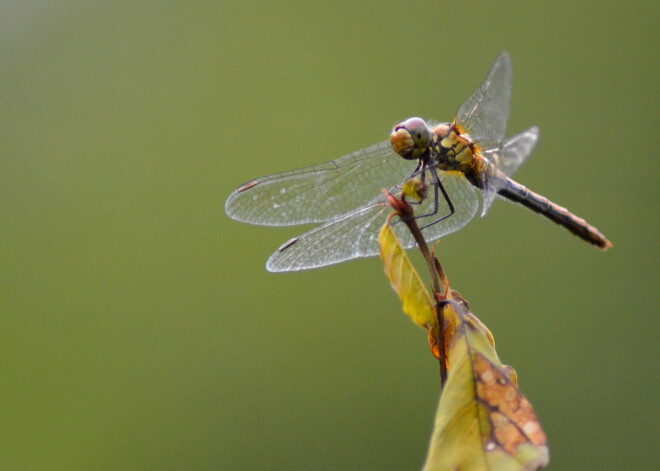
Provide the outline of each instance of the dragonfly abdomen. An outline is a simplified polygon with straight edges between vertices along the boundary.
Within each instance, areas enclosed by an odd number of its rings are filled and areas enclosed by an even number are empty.
[[[502,196],[510,200],[520,204],[533,211],[546,217],[556,223],[564,227],[574,234],[586,241],[602,249],[607,249],[613,245],[594,227],[589,224],[583,219],[576,216],[566,209],[552,202],[546,198],[530,190],[509,178],[507,178],[506,184],[497,192]]]

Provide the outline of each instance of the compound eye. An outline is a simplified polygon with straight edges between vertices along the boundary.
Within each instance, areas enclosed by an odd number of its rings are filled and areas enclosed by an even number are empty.
[[[416,117],[408,119],[401,124],[408,132],[412,138],[416,149],[420,151],[425,150],[430,143],[430,133],[426,122],[422,118]]]

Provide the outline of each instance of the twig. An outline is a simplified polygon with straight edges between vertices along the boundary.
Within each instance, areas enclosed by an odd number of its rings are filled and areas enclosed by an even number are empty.
[[[389,204],[398,214],[401,220],[409,230],[413,236],[421,252],[429,270],[433,286],[436,317],[437,323],[437,341],[440,372],[441,389],[447,381],[447,366],[444,333],[444,317],[442,313],[442,304],[447,298],[450,292],[449,282],[439,262],[429,247],[416,221],[413,208],[405,199],[405,194],[399,200],[393,195],[388,192],[384,192]]]

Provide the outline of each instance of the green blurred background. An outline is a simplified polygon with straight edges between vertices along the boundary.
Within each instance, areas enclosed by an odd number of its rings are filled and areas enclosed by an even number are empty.
[[[252,227],[227,219],[222,206],[231,189],[253,177],[328,160],[385,139],[393,123],[413,115],[447,121],[483,78],[498,50],[509,50],[515,67],[510,133],[536,123],[541,129],[541,144],[517,176],[522,183],[588,219],[610,238],[615,248],[603,254],[538,216],[500,201],[488,215],[442,241],[437,250],[453,284],[495,334],[501,359],[517,368],[522,390],[534,405],[550,440],[552,469],[636,470],[657,467],[657,217],[658,28],[657,2],[363,2],[127,2],[41,1],[4,2],[0,9],[0,401],[0,470],[165,470],[418,469],[425,455],[438,395],[437,364],[428,352],[424,333],[404,316],[376,258],[295,274],[271,275],[263,267],[269,253],[300,230]]]

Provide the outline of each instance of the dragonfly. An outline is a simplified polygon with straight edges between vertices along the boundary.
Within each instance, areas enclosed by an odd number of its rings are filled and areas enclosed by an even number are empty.
[[[419,202],[416,211],[425,239],[430,242],[461,229],[476,215],[479,204],[477,194],[481,193],[481,217],[486,215],[497,196],[517,203],[553,221],[596,247],[607,249],[612,245],[597,229],[559,205],[517,183],[511,177],[532,151],[539,137],[539,128],[532,127],[505,139],[505,131],[510,107],[512,68],[510,56],[504,51],[495,60],[483,82],[460,107],[451,123],[429,123],[418,117],[410,118],[394,126],[389,139],[331,161],[254,179],[240,186],[230,194],[225,205],[226,214],[237,221],[266,226],[319,224],[282,244],[268,259],[266,267],[271,272],[295,271],[321,267],[357,258],[379,255],[378,233],[391,210],[382,190],[401,198],[403,183],[415,177],[433,193]],[[405,248],[415,247],[415,241],[403,224],[395,224],[396,233]]]

